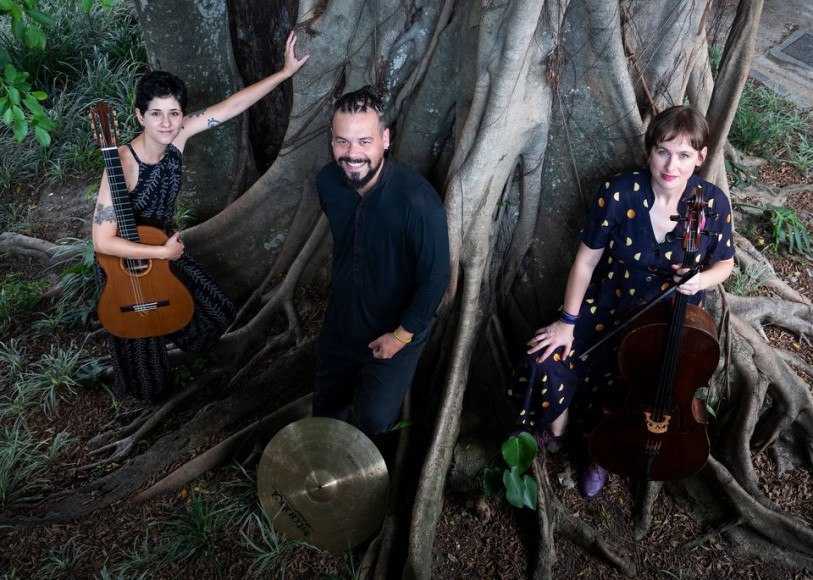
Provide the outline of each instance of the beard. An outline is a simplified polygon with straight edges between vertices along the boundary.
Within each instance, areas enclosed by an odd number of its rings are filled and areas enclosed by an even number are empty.
[[[368,159],[363,159],[346,157],[342,157],[336,160],[344,171],[346,180],[349,185],[356,190],[364,188],[376,176],[384,161],[383,157],[374,168]],[[366,163],[369,167],[368,171],[363,174],[359,171],[349,171],[342,163],[359,163],[362,162]]]

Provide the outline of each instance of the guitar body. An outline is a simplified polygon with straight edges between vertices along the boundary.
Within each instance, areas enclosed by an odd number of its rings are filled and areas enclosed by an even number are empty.
[[[194,312],[194,301],[188,289],[170,270],[170,260],[129,260],[97,253],[97,258],[107,278],[99,299],[98,314],[101,324],[112,334],[118,337],[132,339],[161,336],[175,332],[185,327],[190,321]],[[140,243],[152,245],[162,245],[168,238],[161,230],[148,226],[137,226]]]

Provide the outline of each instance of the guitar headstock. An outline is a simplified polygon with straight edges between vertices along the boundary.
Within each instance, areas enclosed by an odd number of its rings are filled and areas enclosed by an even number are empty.
[[[118,130],[116,114],[112,107],[102,100],[90,106],[89,115],[94,130],[94,134],[99,145],[103,148],[117,147],[117,140]]]

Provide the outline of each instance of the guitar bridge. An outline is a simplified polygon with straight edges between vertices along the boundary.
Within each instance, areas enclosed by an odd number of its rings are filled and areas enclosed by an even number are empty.
[[[162,300],[145,303],[142,303],[120,306],[120,312],[146,312],[156,310],[161,307],[165,307],[170,305],[169,300]]]

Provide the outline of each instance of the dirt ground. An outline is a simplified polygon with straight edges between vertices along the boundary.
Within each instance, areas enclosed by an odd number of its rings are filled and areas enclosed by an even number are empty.
[[[634,562],[640,578],[813,578],[813,572],[807,575],[783,569],[754,555],[745,559],[720,536],[720,530],[706,528],[688,516],[686,510],[667,493],[662,493],[654,511],[657,517],[645,539],[635,539],[630,512],[630,493],[625,481],[612,475],[605,491],[596,500],[584,500],[575,488],[572,466],[567,448],[548,456],[548,471],[557,494],[570,511],[594,526],[598,532]],[[160,542],[160,521],[187,502],[191,490],[218,502],[234,495],[241,477],[233,468],[216,470],[171,497],[158,498],[138,507],[123,501],[78,523],[2,531],[0,538],[0,571],[10,578],[38,578],[52,554],[71,544],[83,552],[75,577],[92,578],[108,563],[135,549],[141,541]],[[448,491],[437,532],[433,566],[434,578],[526,578],[535,559],[536,518],[530,511],[513,509],[502,499]],[[26,199],[37,217],[29,234],[50,239],[88,236],[91,202],[85,193],[89,184],[80,183],[68,188],[5,192],[0,199]],[[254,561],[234,529],[218,535],[212,547],[218,558],[169,564],[156,578],[243,578]],[[43,429],[50,420],[69,431],[81,442],[86,441],[117,415],[105,390],[96,388],[62,402],[58,416],[33,419]],[[778,478],[767,454],[754,459],[769,497],[813,526],[813,484],[810,473],[799,469]],[[318,578],[357,577],[360,554],[333,554],[300,545],[287,552],[283,578]],[[620,572],[562,538],[557,538],[556,578],[619,578]],[[784,205],[796,211],[813,232],[813,184],[788,167],[761,167],[760,178],[775,187],[808,181],[808,185],[785,197]],[[50,489],[70,489],[100,474],[76,470],[89,461],[84,445],[79,444],[49,473]],[[808,258],[766,253],[780,276],[809,298],[813,296],[813,262]],[[813,348],[808,341],[774,328],[770,337],[773,342],[800,354],[813,364]],[[27,260],[0,254],[0,276],[13,271],[34,278],[42,275],[40,265]],[[142,404],[124,399],[118,412],[138,411]],[[755,227],[755,238],[768,246],[768,232]],[[68,333],[53,337],[63,341],[83,339]],[[734,197],[735,203],[765,200]],[[90,344],[102,352],[102,342]],[[184,421],[183,414],[172,421]]]

